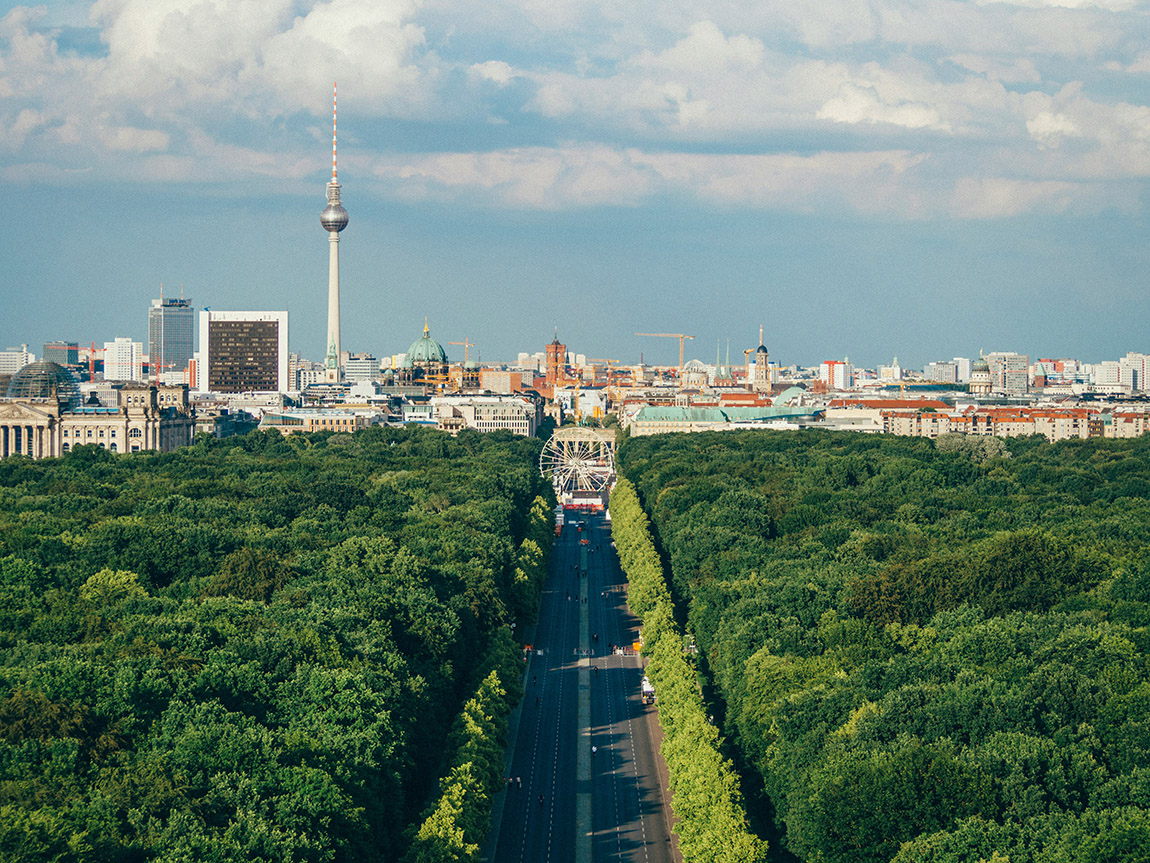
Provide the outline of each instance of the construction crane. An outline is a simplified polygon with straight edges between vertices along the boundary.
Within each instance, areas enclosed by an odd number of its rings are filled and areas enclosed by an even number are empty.
[[[687,339],[694,339],[694,335],[678,334],[656,333],[635,333],[636,336],[660,337],[677,338],[679,341],[679,360],[678,367],[681,371],[684,361],[684,341]]]
[[[465,363],[469,361],[469,348],[476,345],[470,342],[466,336],[463,342],[453,341],[447,343],[451,345],[459,345],[465,347]]]
[[[97,349],[92,341],[89,356],[89,374],[91,379],[95,380],[95,370],[96,354],[105,352],[104,348]]]
[[[620,361],[616,359],[600,358],[591,358],[588,362],[600,362],[605,364],[607,369],[606,377],[607,383],[607,405],[609,410],[612,402],[618,402],[618,388],[613,385],[613,376],[616,372],[612,368],[612,364],[616,364]],[[613,386],[616,391],[614,399],[612,396],[612,392]]]
[[[607,375],[608,383],[609,385],[612,372],[611,364],[615,363],[616,365],[619,361],[615,359],[599,358],[589,358],[588,363],[604,363],[607,368]]]

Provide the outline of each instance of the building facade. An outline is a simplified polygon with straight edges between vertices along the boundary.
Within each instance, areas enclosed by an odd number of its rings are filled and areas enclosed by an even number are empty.
[[[191,300],[182,298],[174,299],[161,297],[152,300],[148,312],[148,355],[151,375],[154,379],[168,372],[182,372],[187,369],[194,354],[195,315]]]
[[[284,311],[217,311],[204,309],[200,314],[200,348],[197,366],[197,389],[201,392],[235,393],[248,392],[285,392],[289,390],[288,369],[288,313]]]
[[[117,337],[111,342],[104,342],[104,380],[109,381],[143,381],[143,343],[133,341],[130,337]]]
[[[545,381],[547,386],[561,385],[567,378],[566,368],[567,354],[566,346],[558,341],[557,332],[554,340],[546,346],[545,371]]]
[[[195,422],[189,403],[187,386],[161,387],[133,382],[119,389],[116,405],[82,404],[75,376],[58,364],[41,362],[29,365],[12,379],[5,398],[0,400],[0,459],[21,454],[36,459],[61,456],[76,446],[90,444],[118,453],[152,450],[167,452],[192,443]]]
[[[989,367],[993,392],[1009,396],[1025,396],[1029,390],[1029,356],[1011,352],[998,352],[986,355],[985,359]]]
[[[10,348],[0,351],[0,374],[9,375],[14,375],[24,367],[36,361],[35,355],[29,352],[26,343],[18,348]]]
[[[513,396],[486,395],[482,396],[446,396],[434,397],[430,400],[437,427],[455,434],[466,427],[483,432],[506,430],[518,435],[533,436],[537,431],[540,417],[537,405],[529,399]]]
[[[62,366],[75,365],[79,364],[79,347],[77,342],[59,341],[44,343],[42,360],[50,362],[54,362]]]

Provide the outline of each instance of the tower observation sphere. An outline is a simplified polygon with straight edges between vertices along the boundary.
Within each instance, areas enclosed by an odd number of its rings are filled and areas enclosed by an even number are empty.
[[[329,192],[329,202],[320,215],[322,227],[329,232],[340,232],[348,225],[349,219],[346,209],[339,203],[338,188],[334,200]]]

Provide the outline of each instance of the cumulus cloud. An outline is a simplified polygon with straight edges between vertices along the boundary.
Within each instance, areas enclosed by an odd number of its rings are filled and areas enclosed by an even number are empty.
[[[700,203],[730,207],[786,207],[809,212],[827,205],[865,213],[905,214],[909,175],[925,156],[904,151],[755,155],[652,152],[635,149],[570,146],[554,148],[525,148],[483,153],[441,153],[380,162],[374,169],[375,175],[407,196],[419,199],[455,198],[462,195],[475,205],[496,203],[519,208],[548,210],[597,206],[634,206],[660,197],[693,198]]]
[[[625,5],[594,0],[265,0],[94,0],[88,16],[91,50],[71,51],[51,8],[13,8],[0,19],[0,169],[25,164],[84,182],[132,175],[163,181],[210,182],[242,177],[294,178],[322,172],[331,81],[341,83],[341,144],[374,169],[381,194],[539,208],[633,205],[663,194],[690,197],[708,206],[847,210],[926,218],[955,213],[967,218],[1004,218],[1027,211],[1070,211],[1100,199],[1099,185],[1150,177],[1150,116],[1136,77],[1150,72],[1149,26],[1127,0],[1026,0],[1019,2],[832,0],[802,8],[784,0],[756,3],[641,0]],[[388,123],[405,121],[405,154],[389,152]],[[450,153],[439,138],[445,128],[455,137]],[[471,133],[491,147],[465,145]]]

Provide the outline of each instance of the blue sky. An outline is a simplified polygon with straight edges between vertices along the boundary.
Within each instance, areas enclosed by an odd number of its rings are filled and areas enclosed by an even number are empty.
[[[764,325],[772,360],[805,365],[842,357],[871,366],[897,358],[907,367],[986,349],[1097,361],[1150,349],[1147,250],[1150,161],[1150,18],[1135,0],[986,2],[880,0],[603,2],[599,0],[98,0],[0,9],[0,347],[63,338],[85,342],[146,336],[146,307],[160,287],[216,309],[289,309],[292,349],[322,360],[326,322],[327,238],[319,224],[329,164],[331,81],[339,80],[340,180],[351,223],[340,239],[344,348],[396,354],[420,334],[425,315],[440,342],[471,340],[485,361],[541,349],[556,330],[573,351],[625,361],[675,362],[677,342],[633,336],[635,331],[691,333],[687,355],[711,360],[718,342],[738,362]]]

